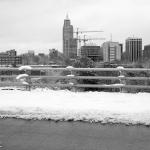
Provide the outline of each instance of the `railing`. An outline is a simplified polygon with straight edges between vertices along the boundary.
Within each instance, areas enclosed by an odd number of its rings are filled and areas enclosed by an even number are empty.
[[[45,74],[43,75],[34,75],[30,74],[31,80],[31,86],[36,87],[36,86],[40,86],[44,87],[47,86],[55,88],[71,88],[69,89],[77,88],[75,89],[82,88],[111,89],[119,89],[119,91],[123,92],[128,90],[130,93],[130,89],[139,90],[146,90],[150,91],[150,69],[140,68],[125,68],[120,67],[116,68],[34,68],[30,71],[34,71],[45,72]],[[23,86],[20,82],[16,80],[17,74],[15,76],[13,72],[17,72],[18,70],[18,74],[20,73],[17,68],[0,68],[0,86]],[[2,74],[2,70],[4,73],[5,71],[9,72],[9,75]],[[109,81],[108,84],[104,81]],[[89,82],[93,80],[93,83]],[[85,82],[80,82],[80,81],[84,81]]]

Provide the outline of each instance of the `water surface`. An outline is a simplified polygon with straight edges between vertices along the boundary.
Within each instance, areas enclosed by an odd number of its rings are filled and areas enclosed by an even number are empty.
[[[45,121],[41,121],[14,119],[0,119],[0,143],[3,147],[0,148],[0,150],[150,150],[150,128],[142,126],[136,126],[114,125],[102,125],[98,123],[94,123],[72,122],[63,122]]]

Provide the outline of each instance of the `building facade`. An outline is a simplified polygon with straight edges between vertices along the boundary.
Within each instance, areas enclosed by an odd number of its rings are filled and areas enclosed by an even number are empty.
[[[11,50],[5,52],[10,56],[17,56],[17,53],[15,49]]]
[[[127,59],[129,62],[138,62],[142,60],[142,39],[140,38],[127,38],[125,42],[126,45],[124,46],[126,47]]]
[[[144,46],[143,55],[143,59],[150,59],[150,45],[146,45]]]
[[[100,46],[82,46],[80,50],[80,53],[81,57],[85,56],[92,59],[92,60],[96,62],[96,61],[100,61],[102,59],[102,55],[100,51]]]
[[[31,57],[35,56],[35,54],[34,50],[28,50],[28,53],[27,53],[29,57]]]
[[[73,58],[77,57],[77,39],[73,37],[73,26],[72,26],[70,21],[68,17],[68,15],[64,21],[63,30],[63,52],[64,56],[71,58]]]
[[[8,51],[0,53],[0,65],[1,65],[5,66],[10,65],[14,66],[22,64],[22,57],[18,56],[17,57],[17,52],[15,50],[12,50]]]
[[[122,45],[121,45],[117,42],[107,41],[109,42],[105,42],[102,44],[103,56],[103,61],[106,62],[120,61],[121,60],[122,50]]]

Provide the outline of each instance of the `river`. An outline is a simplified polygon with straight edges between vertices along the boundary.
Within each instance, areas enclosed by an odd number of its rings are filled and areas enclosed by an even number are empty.
[[[150,150],[150,128],[143,126],[136,126],[114,125],[109,124],[103,125],[99,123],[95,123],[73,122],[61,122],[32,120],[10,119],[0,119],[0,150]]]

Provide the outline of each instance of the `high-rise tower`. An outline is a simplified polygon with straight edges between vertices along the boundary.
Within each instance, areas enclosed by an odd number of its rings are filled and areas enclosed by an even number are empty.
[[[141,60],[142,58],[142,39],[140,38],[127,38],[126,41],[126,47],[127,57],[128,61],[132,62],[136,62]]]
[[[121,59],[121,55],[122,53],[121,52],[122,48],[120,44],[121,43],[109,41],[108,42],[104,42],[102,46],[103,52],[103,61],[106,62],[112,62],[117,60],[118,61],[122,60]]]
[[[77,38],[76,40],[73,36],[73,25],[72,27],[69,17],[68,19],[68,15],[67,14],[65,21],[64,19],[63,32],[63,54],[67,57],[71,58],[75,58],[77,55]]]

